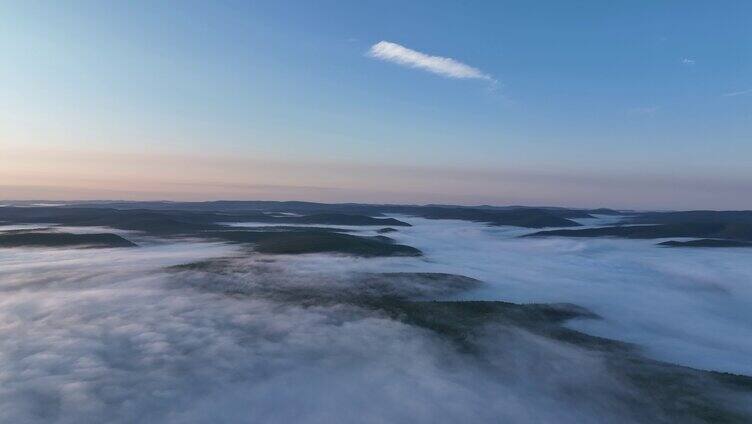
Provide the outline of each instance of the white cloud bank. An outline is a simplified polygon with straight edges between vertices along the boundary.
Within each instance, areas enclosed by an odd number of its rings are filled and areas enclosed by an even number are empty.
[[[173,424],[216,422],[310,423],[391,422],[432,423],[558,423],[573,424],[666,422],[653,405],[599,354],[503,325],[491,325],[477,335],[478,351],[468,355],[431,331],[346,302],[304,304],[284,299],[283,293],[369,293],[382,287],[384,293],[439,295],[406,279],[393,286],[364,286],[352,277],[361,272],[408,271],[454,272],[482,279],[488,283],[469,297],[521,301],[576,302],[603,316],[603,320],[580,320],[585,330],[634,342],[656,357],[707,368],[750,371],[752,252],[743,249],[691,250],[656,248],[653,240],[515,238],[531,230],[464,222],[409,218],[414,227],[401,227],[394,238],[423,249],[427,258],[356,258],[332,255],[248,256],[231,260],[220,274],[191,270],[164,272],[163,267],[214,257],[235,256],[236,246],[171,240],[144,242],[134,249],[23,249],[0,250],[0,423],[150,422]],[[752,403],[742,396],[731,398],[741,409]]]
[[[574,303],[600,315],[604,319],[570,322],[570,326],[590,334],[633,343],[641,347],[643,353],[655,359],[697,368],[752,375],[752,306],[752,251],[745,249],[674,249],[657,247],[658,240],[547,238],[516,238],[532,230],[510,227],[490,227],[471,222],[401,218],[413,225],[390,235],[398,242],[419,248],[432,261],[423,263],[419,271],[446,272],[478,279],[487,283],[481,290],[465,297],[472,299],[503,300],[520,303]],[[609,220],[583,221],[584,224],[605,225]]]
[[[432,56],[403,46],[398,44],[386,41],[380,41],[372,46],[367,54],[371,57],[409,67],[420,69],[446,77],[460,79],[476,79],[485,80],[493,83],[497,82],[494,78],[478,69],[451,58],[436,56]]]
[[[218,244],[181,242],[128,249],[95,249],[83,254],[77,249],[3,249],[0,262],[0,423],[72,423],[86,422],[129,423],[140,422],[176,424],[252,422],[275,423],[351,423],[558,422],[567,424],[630,423],[637,421],[622,399],[634,397],[600,358],[580,349],[510,327],[489,327],[489,336],[503,334],[504,344],[484,342],[482,357],[466,355],[430,332],[357,306],[343,303],[306,306],[268,296],[269,288],[295,293],[308,287],[338,293],[345,287],[358,290],[347,272],[371,261],[323,255],[288,258],[245,258],[228,275],[189,271],[165,273],[160,268],[210,257],[233,255],[236,249]],[[410,258],[387,258],[369,266],[409,263]],[[571,396],[573,384],[577,386],[577,396]]]

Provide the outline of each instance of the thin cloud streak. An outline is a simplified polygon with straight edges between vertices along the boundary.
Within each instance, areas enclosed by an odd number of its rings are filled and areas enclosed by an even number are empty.
[[[752,89],[749,89],[745,90],[733,92],[725,93],[722,95],[725,97],[732,97],[744,95],[752,94]]]
[[[386,61],[413,68],[420,69],[446,77],[460,79],[478,79],[496,83],[494,78],[478,69],[451,58],[436,56],[432,56],[403,46],[398,44],[386,41],[381,41],[371,46],[367,56],[377,59]]]

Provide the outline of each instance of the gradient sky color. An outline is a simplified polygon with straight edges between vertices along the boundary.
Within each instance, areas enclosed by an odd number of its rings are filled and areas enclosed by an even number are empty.
[[[5,1],[0,10],[0,199],[294,199],[328,201],[536,204],[630,208],[752,208],[752,1],[509,1],[487,2],[445,1],[211,1]]]

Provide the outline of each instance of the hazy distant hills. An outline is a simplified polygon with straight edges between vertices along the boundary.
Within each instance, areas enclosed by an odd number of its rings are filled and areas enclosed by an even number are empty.
[[[121,209],[98,207],[2,207],[0,211],[0,221],[11,223],[50,223],[74,226],[105,226],[113,228],[163,234],[183,234],[224,228],[223,222],[254,222],[284,225],[289,224],[317,224],[358,226],[367,225],[390,226],[409,226],[409,224],[393,218],[375,218],[368,216],[336,213],[320,214],[313,214],[305,216],[280,216],[257,212],[204,212],[173,210]]]
[[[535,208],[525,208],[505,210],[492,210],[458,207],[450,207],[339,205],[333,210],[323,211],[320,206],[303,208],[295,201],[292,208],[284,207],[290,202],[280,202],[279,207],[273,210],[252,210],[242,209],[237,205],[227,209],[221,209],[222,203],[201,204],[145,203],[70,205],[59,207],[5,207],[0,210],[0,220],[12,222],[49,222],[70,225],[97,225],[125,229],[148,231],[175,232],[209,229],[212,224],[223,222],[258,222],[278,224],[302,224],[410,226],[405,222],[392,218],[378,218],[386,213],[400,214],[431,219],[454,219],[488,223],[492,225],[512,225],[533,228],[578,226],[579,224],[560,215],[573,215],[574,211],[568,213]],[[280,216],[279,213],[297,214],[295,216]],[[575,211],[578,216],[585,215],[582,211]],[[147,208],[154,205],[159,207]]]
[[[660,246],[671,247],[752,247],[752,242],[739,241],[735,240],[707,239],[696,239],[698,240],[680,241],[676,241],[674,240],[658,243]]]
[[[640,239],[646,239],[680,237],[691,237],[742,240],[752,240],[752,224],[738,223],[676,223],[674,224],[615,226],[570,230],[553,230],[537,232],[529,235],[534,237],[547,236],[586,237],[598,237],[607,236]]]
[[[633,215],[628,220],[629,223],[643,224],[647,223],[654,224],[668,224],[685,223],[689,222],[694,223],[710,223],[733,224],[752,224],[752,211],[721,211],[698,210],[694,211],[658,212],[645,212]]]
[[[491,211],[503,211],[525,209],[538,209],[548,211],[559,216],[570,217],[585,217],[585,214],[620,214],[621,212],[607,208],[593,209],[586,209],[540,206],[493,206],[489,205],[469,206],[433,204],[422,205],[376,204],[352,203],[323,203],[296,201],[217,201],[195,202],[143,201],[95,201],[93,202],[63,202],[66,206],[126,209],[177,210],[228,212],[239,211],[290,212],[305,214],[328,212],[334,212],[372,215],[376,213],[401,213],[423,209],[469,209]],[[44,204],[44,200],[31,202],[12,202],[17,205]]]
[[[295,226],[328,225],[357,227],[362,226],[379,226],[383,233],[410,226],[407,222],[383,215],[389,213],[433,219],[465,220],[493,225],[509,225],[532,228],[559,227],[572,227],[581,225],[566,217],[590,217],[586,211],[561,209],[520,208],[478,208],[451,206],[417,206],[342,204],[322,204],[303,202],[209,202],[187,203],[159,202],[96,202],[79,205],[71,204],[60,206],[8,206],[0,208],[0,221],[9,224],[39,224],[75,227],[106,227],[120,230],[135,231],[145,235],[200,238],[252,245],[257,252],[276,254],[337,253],[360,256],[418,256],[422,253],[413,247],[397,244],[387,237],[347,234],[348,230],[329,228],[301,228]],[[134,244],[120,236],[113,234],[82,235],[67,233],[36,233],[3,235],[4,246],[89,247],[118,247]],[[231,226],[232,223],[253,223],[270,224],[265,228],[246,228]]]
[[[12,224],[44,223],[71,226],[98,226],[164,236],[216,237],[219,232],[237,228],[227,227],[229,223],[263,223],[278,227],[263,243],[257,240],[258,232],[244,236],[270,251],[286,251],[280,244],[273,248],[271,238],[288,240],[290,252],[336,251],[366,255],[417,254],[380,241],[355,235],[327,234],[315,231],[306,235],[282,236],[279,228],[286,226],[313,225],[409,227],[410,223],[384,215],[391,214],[441,220],[463,220],[497,226],[513,226],[538,229],[557,228],[533,233],[528,237],[614,237],[638,239],[696,238],[716,241],[677,242],[669,245],[675,247],[743,247],[745,242],[752,241],[752,211],[628,212],[617,225],[596,228],[566,229],[581,226],[575,219],[592,218],[596,215],[618,216],[621,212],[610,209],[581,209],[516,206],[500,207],[483,205],[475,207],[448,205],[376,205],[351,203],[335,204],[289,201],[216,201],[212,202],[105,202],[71,203],[60,206],[8,206],[0,208],[0,222]],[[311,243],[321,243],[319,248],[312,247]]]
[[[206,233],[205,236],[235,243],[247,243],[255,245],[255,250],[262,253],[283,254],[322,253],[342,253],[360,256],[420,256],[421,252],[413,247],[397,244],[387,237],[381,236],[372,237],[358,236],[330,231],[324,231],[312,229],[297,231],[217,231]]]
[[[698,238],[702,240],[682,241],[672,241],[659,243],[663,246],[678,247],[747,247],[752,246],[752,221],[752,211],[686,211],[684,212],[652,212],[635,214],[625,219],[622,224],[631,224],[571,230],[567,229],[541,231],[525,236],[530,237],[559,236],[564,237],[615,237],[635,239],[688,238]]]
[[[532,228],[559,227],[572,227],[580,225],[571,219],[592,217],[592,213],[601,214],[618,214],[618,211],[607,209],[574,209],[551,207],[533,207],[519,206],[503,207],[483,206],[473,207],[450,205],[378,205],[349,203],[333,204],[291,201],[287,202],[267,201],[215,201],[213,202],[106,202],[70,204],[65,207],[102,208],[104,207],[121,210],[141,209],[159,211],[181,211],[225,213],[234,215],[246,213],[256,213],[255,219],[272,219],[260,217],[264,212],[289,213],[302,215],[297,223],[352,225],[373,225],[366,222],[347,223],[342,215],[376,217],[386,214],[397,214],[434,219],[453,219],[487,223],[491,225],[511,225]],[[317,215],[340,215],[334,219],[312,221],[310,217]],[[296,222],[291,217],[288,222]]]
[[[283,216],[257,212],[241,212],[235,213],[159,210],[98,208],[92,207],[2,207],[0,211],[0,221],[9,224],[56,224],[75,227],[108,227],[121,230],[137,231],[146,235],[212,239],[253,245],[256,251],[275,254],[327,253],[339,253],[361,256],[417,256],[422,253],[413,247],[397,244],[385,236],[368,237],[345,234],[349,230],[326,228],[296,227],[289,225],[312,224],[323,224],[357,226],[403,227],[410,225],[393,218],[375,218],[370,216],[335,213],[320,213],[302,216]],[[113,234],[80,234],[32,231],[24,232],[3,232],[0,225],[0,247],[123,247],[136,245],[120,236]],[[229,222],[252,222],[273,224],[277,226],[243,229],[223,224]]]
[[[106,247],[110,248],[117,247],[135,247],[136,244],[122,237],[115,234],[104,233],[94,234],[78,234],[51,232],[28,231],[30,232],[20,232],[0,233],[0,247],[97,247],[101,248]]]

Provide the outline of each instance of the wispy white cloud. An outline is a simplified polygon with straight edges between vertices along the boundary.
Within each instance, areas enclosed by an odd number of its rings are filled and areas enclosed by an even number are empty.
[[[420,69],[446,77],[460,79],[478,79],[496,83],[494,78],[478,69],[451,58],[437,56],[433,56],[408,48],[398,44],[386,41],[381,41],[371,46],[368,54],[370,57],[414,68]]]
[[[727,97],[731,97],[745,95],[752,94],[752,89],[746,89],[748,90],[743,90],[739,91],[724,93],[723,96]]]
[[[696,60],[695,59],[687,58],[682,58],[681,62],[682,64],[691,66],[696,64]]]

